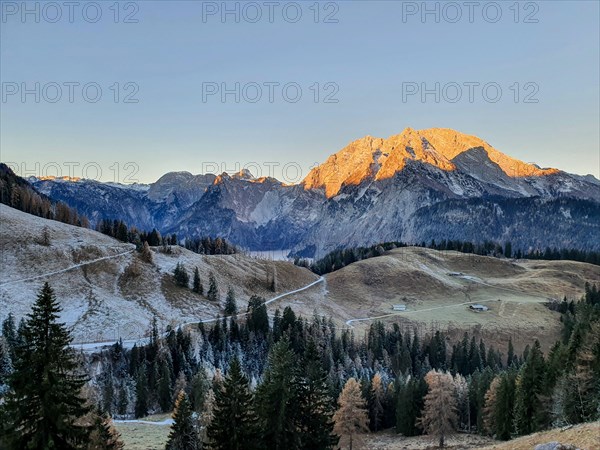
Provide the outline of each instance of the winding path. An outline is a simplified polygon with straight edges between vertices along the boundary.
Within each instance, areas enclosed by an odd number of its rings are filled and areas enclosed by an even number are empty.
[[[12,284],[39,279],[58,274],[67,272],[74,269],[102,261],[119,257],[130,254],[135,250],[132,249],[125,252],[119,254],[107,256],[99,258],[82,263],[77,264],[61,270],[55,271],[32,277],[15,280],[8,281],[0,283],[0,287]]]
[[[306,290],[324,281],[324,277],[321,276],[316,280],[303,287],[280,294],[264,302],[263,304],[267,305],[288,296],[296,294]],[[84,343],[72,344],[72,346],[83,351],[90,352],[108,346],[114,345],[115,341],[114,341]],[[212,323],[221,320],[233,317],[237,318],[246,316],[249,313],[247,312],[234,315],[200,320],[183,323],[178,325],[175,329],[181,329],[184,327],[201,323]],[[148,338],[141,338],[139,339],[122,341],[125,346],[130,345],[143,343]],[[165,332],[162,336],[166,336]]]

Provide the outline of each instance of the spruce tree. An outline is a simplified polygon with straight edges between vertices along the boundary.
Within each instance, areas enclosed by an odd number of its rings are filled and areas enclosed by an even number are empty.
[[[87,450],[122,450],[124,447],[120,434],[115,428],[113,423],[109,415],[98,411],[94,415],[93,426],[90,437],[90,443]]]
[[[237,315],[237,307],[236,303],[235,294],[233,290],[230,285],[227,293],[226,302],[224,311],[227,316]]]
[[[166,450],[198,450],[200,446],[199,438],[192,412],[191,406],[187,396],[183,390],[180,390],[176,400],[173,415],[174,422],[171,429],[166,446]]]
[[[213,273],[211,272],[209,275],[209,288],[207,294],[207,298],[212,301],[216,301],[215,302],[220,300],[220,296],[217,283]]]
[[[302,362],[302,372],[300,376],[298,390],[298,429],[300,434],[299,438],[301,447],[306,450],[324,450],[333,448],[337,443],[337,439],[333,433],[333,405],[329,393],[328,379],[327,374],[322,365],[320,356],[314,340],[311,339],[307,345]]]
[[[509,338],[508,346],[507,359],[507,367],[508,369],[512,365],[515,360],[514,347],[512,342],[512,338]]]
[[[541,396],[543,395],[545,371],[545,362],[540,347],[540,343],[536,340],[534,346],[529,351],[525,363],[521,369],[517,378],[516,385],[514,416],[514,425],[517,433],[521,435],[532,433],[538,429],[539,423],[543,421],[543,417],[545,413],[541,400]]]
[[[258,334],[267,335],[270,329],[269,320],[265,303],[265,299],[254,294],[249,300],[247,310],[248,311],[247,324],[248,330]]]
[[[178,262],[175,268],[173,273],[176,284],[182,287],[189,287],[189,276],[185,267],[182,263]]]
[[[419,430],[417,429],[416,422],[424,403],[424,397],[427,392],[427,385],[422,377],[410,377],[405,382],[397,378],[396,387],[396,432],[408,437],[419,434]]]
[[[148,382],[147,377],[147,371],[145,365],[142,365],[138,370],[137,377],[136,375],[135,394],[136,398],[135,403],[135,417],[137,418],[146,416],[148,414],[149,404]]]
[[[4,337],[11,360],[13,360],[15,356],[15,349],[18,342],[17,332],[15,325],[14,316],[10,312],[7,317],[2,324],[2,336]]]
[[[513,431],[513,427],[512,412],[514,408],[515,382],[515,377],[514,373],[510,372],[502,375],[496,396],[496,400],[494,410],[494,431],[496,439],[507,440],[511,438]]]
[[[294,354],[290,348],[289,340],[286,336],[273,346],[268,358],[268,366],[265,372],[263,383],[259,386],[257,394],[259,406],[258,410],[263,432],[263,445],[267,448],[275,450],[295,449],[299,447],[298,435],[295,431],[298,414],[298,382]]]
[[[12,363],[9,352],[8,346],[3,338],[0,338],[0,400],[4,395],[7,390],[8,392],[8,383],[9,377],[12,372]]]
[[[208,428],[207,433],[210,448],[214,450],[251,450],[260,448],[258,438],[257,417],[254,410],[253,399],[247,378],[243,374],[238,360],[235,356],[230,365],[228,373],[223,382],[217,382],[215,386],[215,402],[212,420]]]
[[[89,440],[90,426],[80,424],[82,418],[88,414],[90,410],[81,394],[81,390],[88,379],[79,373],[80,368],[73,349],[69,346],[72,340],[65,325],[57,322],[61,309],[49,284],[45,283],[21,331],[22,343],[15,348],[14,370],[9,379],[10,390],[2,406],[4,419],[3,430],[6,448],[18,450],[29,448],[37,449],[54,448],[65,450],[85,448]]]
[[[119,388],[117,403],[117,413],[122,416],[127,414],[127,410],[129,405],[129,399],[127,389],[123,382]]]
[[[203,295],[204,293],[203,285],[202,285],[201,281],[198,267],[195,267],[194,271],[193,280],[193,286],[192,291],[200,295]]]
[[[160,372],[158,382],[158,402],[160,407],[163,412],[170,410],[172,405],[172,383],[171,370],[169,366],[165,357],[160,357]]]
[[[197,373],[193,377],[191,381],[191,400],[194,411],[198,412],[202,412],[207,394],[211,386],[206,373],[204,366],[200,366]]]

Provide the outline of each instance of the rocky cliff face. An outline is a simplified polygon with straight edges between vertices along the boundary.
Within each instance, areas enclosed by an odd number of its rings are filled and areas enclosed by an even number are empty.
[[[300,185],[289,186],[271,178],[256,179],[247,171],[232,175],[195,175],[185,172],[168,173],[149,186],[133,187],[89,181],[32,180],[37,189],[80,210],[94,221],[103,218],[120,218],[143,229],[155,227],[165,233],[176,233],[182,238],[208,235],[225,237],[234,243],[253,250],[291,249],[306,256],[320,256],[338,247],[365,245],[387,240],[418,242],[431,239],[508,240],[525,248],[532,246],[567,246],[600,250],[599,212],[600,208],[600,182],[593,177],[573,175],[554,169],[543,169],[507,156],[479,138],[447,129],[414,130],[407,127],[401,134],[385,139],[368,136],[353,142],[312,170]]]

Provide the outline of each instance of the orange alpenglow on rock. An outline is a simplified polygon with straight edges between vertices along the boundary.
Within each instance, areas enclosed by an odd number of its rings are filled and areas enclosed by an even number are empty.
[[[390,178],[404,169],[407,161],[413,160],[425,163],[446,171],[457,170],[452,160],[466,151],[479,148],[485,152],[490,161],[497,165],[506,175],[513,178],[550,175],[559,172],[557,169],[542,169],[533,164],[526,163],[503,154],[478,137],[461,133],[451,129],[435,128],[420,130],[407,128],[400,134],[384,139],[367,136],[353,142],[337,153],[331,156],[322,164],[312,170],[303,181],[304,189],[324,189],[327,197],[331,198],[338,194],[344,185],[357,185],[368,178],[379,180]]]
[[[80,177],[60,176],[54,176],[50,175],[48,176],[39,176],[38,179],[43,181],[50,180],[61,180],[66,181],[77,182],[81,180],[81,178]]]

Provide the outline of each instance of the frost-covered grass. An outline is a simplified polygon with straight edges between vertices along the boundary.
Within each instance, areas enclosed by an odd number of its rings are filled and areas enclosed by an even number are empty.
[[[153,317],[157,318],[160,327],[214,318],[221,313],[227,290],[230,285],[237,296],[239,310],[244,310],[250,295],[257,294],[268,299],[280,293],[299,288],[315,280],[317,276],[288,262],[263,260],[242,255],[212,256],[199,255],[175,245],[168,254],[158,248],[154,248],[154,264],[141,262],[132,245],[123,243],[95,231],[76,227],[30,215],[0,204],[0,244],[2,248],[2,271],[0,275],[0,319],[11,311],[18,320],[28,312],[42,284],[47,281],[52,285],[63,309],[62,320],[72,327],[75,343],[135,340],[146,335]],[[210,272],[215,275],[221,294],[221,302],[211,302],[187,289],[176,286],[172,281],[171,272],[179,261],[183,263],[191,277],[194,267],[198,267],[206,293]],[[278,275],[277,292],[272,293],[266,276],[276,270]],[[46,247],[40,243],[45,228],[49,231],[50,245]]]

